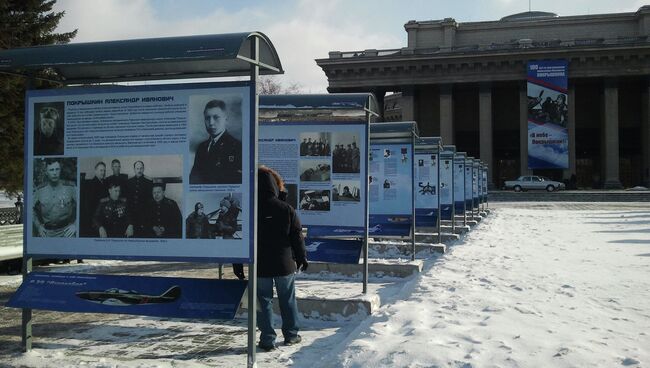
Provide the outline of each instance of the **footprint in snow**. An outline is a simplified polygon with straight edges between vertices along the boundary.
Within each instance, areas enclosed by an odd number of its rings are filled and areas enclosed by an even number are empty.
[[[567,348],[562,348],[553,356],[556,357],[560,357],[568,354],[569,353],[569,349]]]
[[[622,362],[621,364],[625,366],[637,365],[640,364],[640,361],[637,360],[632,358],[625,358]]]

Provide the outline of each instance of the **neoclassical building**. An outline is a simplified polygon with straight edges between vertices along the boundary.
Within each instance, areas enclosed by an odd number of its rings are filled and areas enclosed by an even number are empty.
[[[569,139],[569,170],[535,170],[533,173],[566,180],[575,174],[579,188],[650,186],[650,6],[646,4],[635,12],[576,16],[564,16],[543,12],[529,12],[508,16],[496,21],[458,23],[452,18],[429,21],[410,21],[404,25],[409,42],[404,48],[387,50],[331,51],[328,58],[315,60],[328,77],[329,92],[374,92],[383,108],[385,120],[416,120],[422,136],[441,136],[445,144],[455,144],[457,148],[489,164],[491,185],[499,186],[503,180],[529,173],[527,158],[527,113],[526,66],[529,61],[564,59],[568,61]]]

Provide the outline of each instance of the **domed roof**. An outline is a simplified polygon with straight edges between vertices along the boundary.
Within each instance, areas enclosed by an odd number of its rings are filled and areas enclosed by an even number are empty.
[[[530,11],[528,12],[524,12],[506,16],[500,19],[502,21],[512,21],[533,20],[553,18],[557,18],[559,16],[555,13],[538,11]]]

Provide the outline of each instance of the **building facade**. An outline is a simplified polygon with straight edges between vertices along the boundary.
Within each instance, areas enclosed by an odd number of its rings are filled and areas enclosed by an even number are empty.
[[[498,188],[504,180],[533,172],[528,166],[526,65],[529,61],[552,60],[568,60],[568,94],[569,168],[565,170],[533,170],[537,174],[566,181],[573,176],[579,188],[616,188],[650,184],[650,6],[645,5],[636,12],[563,17],[543,12],[528,12],[505,17],[497,21],[459,23],[451,18],[433,21],[409,21],[405,26],[409,42],[404,48],[389,50],[331,51],[328,58],[315,60],[327,75],[330,92],[374,92],[383,108],[385,121],[416,120],[422,136],[440,136],[445,144],[455,144],[458,149],[489,164],[489,182]]]

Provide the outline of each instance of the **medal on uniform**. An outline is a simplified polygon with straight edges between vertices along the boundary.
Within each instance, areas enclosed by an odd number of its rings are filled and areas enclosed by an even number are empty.
[[[234,156],[229,156],[228,158],[230,162],[234,162]]]

